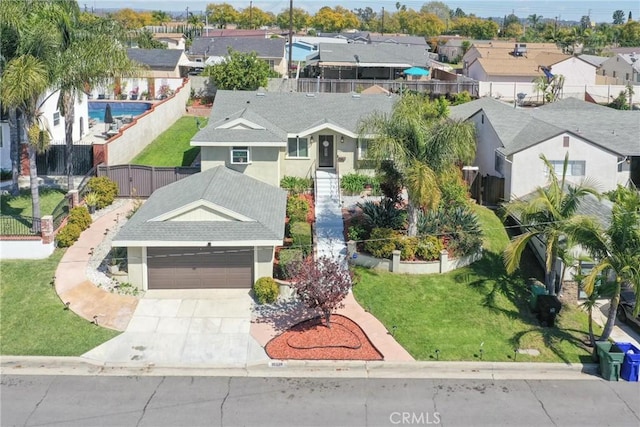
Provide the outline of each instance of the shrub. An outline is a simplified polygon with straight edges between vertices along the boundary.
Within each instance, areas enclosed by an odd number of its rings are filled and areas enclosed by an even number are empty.
[[[441,195],[440,206],[445,209],[448,209],[453,206],[464,206],[468,201],[468,191],[466,185],[460,176],[459,171],[455,173],[444,174],[440,179],[439,188],[440,186]]]
[[[285,279],[289,278],[290,268],[292,263],[299,262],[303,260],[303,252],[301,249],[294,248],[290,249],[284,249],[280,250],[279,255],[279,270],[280,278]]]
[[[347,238],[356,242],[365,240],[369,237],[367,229],[363,225],[359,224],[355,224],[348,227]]]
[[[460,257],[476,252],[481,248],[482,244],[482,240],[479,236],[468,233],[458,233],[449,240],[448,244],[448,248],[455,256]]]
[[[366,241],[364,246],[365,250],[375,257],[380,258],[391,258],[393,250],[396,250],[395,239],[398,233],[395,230],[387,228],[374,228],[371,233],[368,241]]]
[[[402,260],[411,260],[415,259],[417,251],[419,244],[419,238],[415,237],[410,237],[406,236],[398,235],[394,241],[396,249],[401,251],[400,258]]]
[[[59,232],[56,237],[57,246],[61,248],[69,247],[75,243],[78,239],[82,231],[78,225],[73,223],[68,223]]]
[[[118,193],[118,186],[116,182],[103,175],[102,177],[93,177],[88,181],[87,185],[90,191],[96,193],[98,198],[96,205],[97,209],[101,209],[113,203]]]
[[[403,210],[397,209],[395,205],[395,201],[389,198],[385,198],[379,202],[367,201],[364,203],[358,203],[358,206],[362,209],[364,222],[369,229],[380,228],[388,228],[398,230],[405,228],[407,213]]]
[[[362,174],[354,173],[350,173],[352,174],[347,174],[341,177],[341,189],[348,195],[357,195],[361,193],[365,188],[366,184],[372,184],[372,178],[366,175]]]
[[[425,236],[420,238],[419,237],[419,242],[417,247],[416,254],[419,258],[429,261],[432,260],[439,259],[441,251],[444,247],[440,239],[434,236]]]
[[[260,304],[268,304],[272,303],[276,301],[279,294],[279,287],[273,278],[269,277],[260,277],[255,283],[253,287],[254,293]]]
[[[310,210],[310,207],[308,201],[298,196],[289,196],[287,202],[287,206],[286,211],[289,218],[290,222],[305,221]]]
[[[86,230],[91,225],[92,221],[91,215],[89,214],[88,209],[84,206],[77,206],[79,207],[72,208],[69,213],[68,223],[76,224],[80,229],[82,231]]]
[[[302,194],[308,189],[313,187],[313,180],[309,178],[305,178],[290,176],[286,176],[281,179],[280,183],[280,187],[286,190],[291,194]]]
[[[304,254],[310,254],[312,247],[312,238],[311,225],[306,222],[296,222],[290,225],[290,231],[291,237],[293,241],[293,246],[301,248]]]

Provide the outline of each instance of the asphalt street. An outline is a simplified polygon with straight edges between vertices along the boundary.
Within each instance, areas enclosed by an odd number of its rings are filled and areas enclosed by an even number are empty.
[[[612,382],[601,380],[542,380],[388,379],[332,378],[278,378],[151,376],[54,376],[3,375],[0,386],[1,426],[298,426],[384,426],[407,425],[480,426],[640,426],[640,387],[638,383]]]

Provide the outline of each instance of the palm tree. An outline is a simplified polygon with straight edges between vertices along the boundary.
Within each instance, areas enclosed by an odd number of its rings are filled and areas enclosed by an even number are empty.
[[[539,24],[542,18],[542,16],[541,15],[533,14],[531,15],[529,15],[527,19],[531,24],[532,28],[536,29],[537,30]]]
[[[529,200],[520,199],[506,205],[505,214],[518,218],[522,224],[526,226],[527,231],[511,240],[503,254],[504,263],[508,273],[512,274],[519,266],[522,254],[528,243],[535,238],[541,238],[545,243],[545,284],[550,295],[556,295],[556,282],[557,262],[561,244],[567,237],[566,228],[573,222],[579,220],[580,216],[576,214],[581,199],[590,194],[600,197],[598,192],[588,179],[577,185],[567,185],[566,178],[569,158],[567,153],[564,160],[562,178],[558,179],[553,166],[544,155],[540,156],[548,169],[550,181],[548,187],[539,187],[535,190],[533,198]]]
[[[0,82],[0,95],[6,108],[19,110],[24,120],[24,126],[28,139],[28,152],[30,171],[30,185],[32,197],[32,215],[40,219],[40,207],[36,160],[36,153],[45,148],[51,138],[40,109],[47,98],[46,94],[54,81],[53,64],[57,53],[62,45],[65,32],[57,30],[65,27],[65,18],[61,2],[4,2],[1,16],[3,35],[8,34],[9,42],[2,47],[10,46],[9,50],[4,52],[2,75]]]
[[[610,225],[605,229],[599,221],[595,218],[584,217],[567,228],[568,233],[593,256],[597,263],[589,274],[585,276],[583,284],[585,292],[589,295],[597,293],[596,282],[609,272],[614,274],[615,278],[610,284],[613,288],[607,321],[600,340],[608,339],[615,324],[616,312],[620,299],[620,294],[623,284],[631,287],[635,290],[636,300],[634,315],[638,315],[640,308],[640,194],[636,188],[619,187],[615,192]]]
[[[112,79],[136,75],[139,68],[128,58],[124,41],[126,37],[124,31],[116,21],[97,18],[82,17],[77,7],[68,8],[69,26],[67,30],[68,34],[56,60],[54,67],[56,81],[55,85],[60,91],[58,102],[58,107],[65,119],[65,140],[66,144],[65,163],[69,190],[73,189],[73,126],[75,119],[75,101],[88,87],[103,84]]]
[[[395,167],[401,175],[408,194],[408,235],[413,236],[417,235],[418,210],[426,208],[436,208],[440,200],[439,178],[461,164],[471,162],[475,157],[476,139],[474,125],[470,122],[464,122],[447,119],[448,104],[443,98],[432,102],[420,95],[409,94],[400,98],[395,105],[391,114],[374,113],[361,121],[359,131],[363,138],[372,135],[369,147],[369,156],[380,165],[383,161],[392,159]]]

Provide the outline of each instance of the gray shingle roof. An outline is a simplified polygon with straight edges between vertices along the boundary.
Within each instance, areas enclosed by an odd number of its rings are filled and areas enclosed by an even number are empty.
[[[188,52],[193,55],[218,56],[227,56],[229,47],[236,51],[247,53],[256,52],[257,56],[261,58],[284,58],[286,40],[282,38],[242,37],[201,37],[194,40]]]
[[[178,65],[178,63],[184,51],[180,49],[147,49],[131,48],[127,50],[128,57],[132,60],[148,66],[153,70],[158,70],[173,71]]]
[[[397,97],[380,94],[363,94],[355,97],[351,94],[325,93],[309,94],[294,92],[272,92],[262,93],[250,91],[229,91],[219,90],[216,95],[208,126],[196,134],[192,139],[192,144],[197,146],[199,142],[273,142],[273,135],[279,137],[281,142],[286,142],[287,134],[298,134],[323,123],[331,124],[356,133],[360,119],[374,111],[389,113]],[[216,129],[220,124],[238,118],[243,118],[264,127],[266,130],[238,130]]]
[[[391,43],[367,44],[332,44],[320,43],[318,47],[318,51],[314,58],[318,57],[319,62],[356,64],[356,54],[362,66],[384,66],[387,64],[397,64],[408,68],[414,66],[426,66],[429,62],[428,49],[424,46],[420,46],[412,45],[408,46]]]
[[[590,194],[586,194],[580,201],[576,209],[576,215],[580,215],[591,216],[599,220],[604,228],[610,227],[613,204],[612,202],[605,198],[598,200],[598,198]],[[518,200],[529,201],[536,197],[537,197],[537,190],[523,196]],[[521,220],[516,214],[514,218],[519,221]]]
[[[284,236],[284,227],[287,193],[283,190],[222,166],[218,166],[193,175],[158,189],[123,227],[114,238],[114,243],[132,241],[156,241],[160,242],[183,241],[237,242],[240,247],[243,241],[262,240],[282,240]],[[255,221],[150,221],[161,215],[181,208],[199,200],[207,201],[249,218]]]
[[[599,67],[604,62],[610,58],[610,57],[597,56],[595,55],[582,54],[577,57],[597,67]]]
[[[429,47],[428,43],[427,43],[425,38],[420,36],[404,36],[382,35],[369,35],[370,43],[374,44],[383,43],[390,43],[404,45],[412,45],[421,46],[425,48]]]
[[[506,156],[515,153],[564,132],[570,132],[603,148],[624,156],[640,156],[640,114],[633,111],[621,111],[572,98],[568,98],[536,108],[516,108],[495,99],[486,97],[450,108],[451,117],[461,119],[469,118],[480,110],[484,112],[505,147],[501,150]]]

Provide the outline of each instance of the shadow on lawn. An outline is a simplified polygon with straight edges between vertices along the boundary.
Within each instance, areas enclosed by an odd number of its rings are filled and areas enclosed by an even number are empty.
[[[541,335],[544,344],[550,351],[567,364],[572,363],[568,355],[561,349],[559,344],[566,342],[577,348],[583,349],[585,352],[589,353],[593,350],[586,344],[584,340],[580,340],[576,335],[572,335],[572,332],[578,334],[584,334],[584,331],[572,329],[546,328],[541,327],[539,328],[534,328],[517,333],[509,340],[514,348],[520,348],[521,340],[527,335],[532,333]],[[594,363],[590,355],[579,356],[581,363]]]

